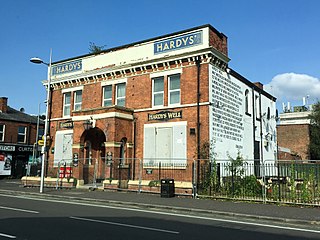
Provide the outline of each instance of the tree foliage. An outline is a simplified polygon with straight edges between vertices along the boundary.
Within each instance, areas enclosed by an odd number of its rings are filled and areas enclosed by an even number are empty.
[[[89,52],[95,54],[97,54],[103,51],[105,47],[105,45],[101,46],[99,46],[92,42],[90,42],[89,45]]]
[[[309,117],[311,121],[310,132],[310,142],[309,147],[310,159],[313,160],[319,160],[320,158],[320,102],[318,101],[317,103],[313,105],[312,111]]]

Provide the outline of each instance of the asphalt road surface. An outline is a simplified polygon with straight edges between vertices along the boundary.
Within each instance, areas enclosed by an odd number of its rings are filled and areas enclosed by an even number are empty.
[[[181,239],[186,240],[191,239],[256,240],[283,240],[287,239],[293,240],[320,239],[320,228],[305,228],[301,226],[283,225],[267,222],[258,222],[256,220],[229,218],[221,218],[221,216],[203,215],[189,215],[185,213],[173,212],[164,212],[160,209],[149,210],[141,208],[130,208],[130,206],[110,206],[99,204],[70,201],[62,201],[51,199],[45,199],[26,197],[17,197],[0,194],[0,239],[36,239],[47,240],[51,239],[58,240],[64,239],[73,240],[88,239],[92,240],[99,239],[125,240],[132,239],[157,239],[162,240]]]

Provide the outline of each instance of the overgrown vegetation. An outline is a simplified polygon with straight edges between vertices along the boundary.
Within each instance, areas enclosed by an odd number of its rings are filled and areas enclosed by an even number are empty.
[[[203,146],[203,149],[206,149],[208,153],[208,157],[209,161],[203,165],[201,171],[204,172],[205,179],[202,183],[202,185],[200,188],[202,194],[207,194],[215,196],[238,197],[257,197],[262,195],[261,186],[257,178],[253,175],[246,175],[246,169],[248,169],[248,165],[239,151],[235,159],[229,155],[229,161],[225,163],[217,163],[214,152],[207,143]]]
[[[92,42],[90,42],[89,45],[89,53],[97,54],[103,51],[106,45],[100,46],[99,46]]]
[[[248,163],[239,152],[235,158],[230,156],[227,162],[216,161],[215,156],[209,144],[206,143],[202,149],[204,153],[207,152],[208,160],[201,160],[200,169],[201,177],[198,188],[199,195],[207,195],[216,197],[231,198],[250,200],[271,201],[291,203],[316,204],[320,204],[320,164],[315,164],[296,163],[298,162],[276,164],[272,166],[276,175],[270,176],[255,176],[253,170],[257,167],[252,163]],[[267,170],[262,168],[271,167],[262,165],[258,167],[263,174]]]
[[[248,163],[244,159],[242,155],[238,151],[237,157],[233,158],[229,155],[229,162],[225,165],[226,174],[230,176],[224,177],[224,183],[226,187],[225,189],[228,196],[237,197],[261,197],[262,187],[255,176],[250,174],[246,174],[246,170],[248,170]]]
[[[310,159],[315,160],[320,160],[320,102],[318,101],[317,103],[313,105],[311,114],[309,115],[310,121],[311,119],[310,134],[310,142],[309,147]]]

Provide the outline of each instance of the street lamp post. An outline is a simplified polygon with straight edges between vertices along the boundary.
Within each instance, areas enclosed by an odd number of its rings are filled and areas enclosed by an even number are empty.
[[[48,120],[49,116],[50,96],[51,78],[51,72],[52,54],[52,50],[50,50],[50,59],[49,63],[45,63],[44,61],[39,58],[32,58],[31,57],[30,62],[38,64],[44,64],[48,66],[48,75],[47,88],[46,107],[45,120],[44,139],[42,150],[41,174],[40,181],[40,193],[43,193],[44,183],[44,178],[45,164],[47,157],[48,151],[47,146],[47,142],[49,119]]]

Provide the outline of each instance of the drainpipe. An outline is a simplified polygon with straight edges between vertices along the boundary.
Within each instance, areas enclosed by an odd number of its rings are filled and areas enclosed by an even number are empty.
[[[201,61],[198,56],[196,59],[197,73],[197,158],[200,159],[200,94],[200,73]]]
[[[263,171],[262,176],[263,181],[266,187],[266,168],[264,161],[263,146],[264,148],[263,137],[263,126],[262,128],[263,122],[262,115],[261,98],[261,93],[259,90],[259,101],[260,123],[260,147],[261,155],[262,171]],[[266,188],[265,186],[263,189],[263,203],[266,203]]]
[[[135,179],[135,175],[136,171],[135,172],[136,162],[136,117],[133,116],[133,162],[132,166],[133,166],[132,173],[132,177],[133,181]]]
[[[256,127],[255,125],[256,121],[255,117],[256,119],[255,106],[255,92],[253,87],[252,89],[252,109],[253,125],[253,146],[255,146],[255,131]]]
[[[199,57],[196,58],[197,74],[197,160],[198,158],[197,163],[197,190],[200,178],[200,139],[200,73],[201,61]],[[197,194],[197,193],[198,192],[194,193]]]
[[[264,163],[263,147],[264,146],[263,141],[263,128],[262,126],[263,122],[262,115],[261,100],[261,92],[259,92],[259,107],[260,117],[259,115],[260,119],[260,132],[261,144],[260,148],[261,146],[261,161],[263,165]]]

